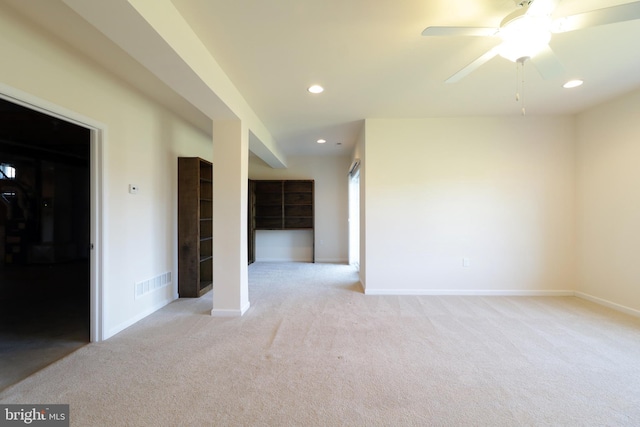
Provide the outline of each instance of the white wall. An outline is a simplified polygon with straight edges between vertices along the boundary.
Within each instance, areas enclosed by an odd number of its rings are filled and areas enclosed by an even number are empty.
[[[252,156],[249,163],[249,178],[257,180],[278,179],[315,179],[315,252],[316,262],[348,262],[348,169],[350,165],[350,158],[346,156],[287,157],[287,169],[273,169],[257,158]],[[309,261],[311,239],[308,232],[300,231],[258,231],[256,237],[256,261]]]
[[[0,5],[0,50],[6,60],[0,68],[0,83],[107,125],[104,146],[104,197],[103,201],[104,241],[103,288],[106,307],[104,331],[107,338],[174,299],[177,291],[175,280],[177,268],[176,239],[176,177],[178,156],[198,156],[211,160],[212,144],[209,136],[146,97],[56,40],[55,36],[43,32],[4,7]],[[150,293],[138,299],[134,299],[134,284],[167,272],[173,272],[174,285]],[[128,184],[136,184],[141,189],[137,195],[128,194]]]
[[[368,119],[365,124],[366,140],[366,293],[503,293],[548,294],[554,291],[573,291],[575,284],[574,120],[568,117],[550,118],[525,117],[489,118],[455,118],[402,120]],[[463,258],[469,258],[469,267],[463,267]]]
[[[579,241],[578,249],[579,271],[579,291],[587,295],[640,311],[640,192],[637,187],[640,180],[640,89],[627,95],[584,112],[577,117],[578,131],[577,157],[578,161],[577,201]]]
[[[313,262],[313,249],[314,245],[313,232],[310,230],[256,230],[256,240],[255,255],[256,261],[269,262],[281,262],[285,261],[302,262]],[[317,262],[323,262],[318,259]]]

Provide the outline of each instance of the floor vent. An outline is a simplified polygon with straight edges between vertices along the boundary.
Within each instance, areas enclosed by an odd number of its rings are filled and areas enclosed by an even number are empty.
[[[172,276],[171,272],[167,272],[149,279],[139,282],[135,284],[135,299],[139,298],[151,292],[167,286],[172,283]]]

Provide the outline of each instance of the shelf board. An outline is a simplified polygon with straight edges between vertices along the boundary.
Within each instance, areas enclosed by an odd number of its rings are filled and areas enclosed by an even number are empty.
[[[201,296],[212,290],[212,282],[210,281],[202,281],[204,282],[200,282],[200,288],[198,293],[199,295],[197,296]]]

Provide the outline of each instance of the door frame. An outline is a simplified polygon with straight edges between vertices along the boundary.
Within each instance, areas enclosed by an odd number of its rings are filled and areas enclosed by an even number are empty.
[[[106,311],[103,284],[104,222],[103,200],[104,194],[104,172],[103,155],[107,131],[107,126],[97,121],[7,85],[0,83],[0,98],[5,100],[88,129],[90,133],[90,156],[89,160],[90,174],[90,243],[91,247],[89,259],[90,265],[90,342],[98,342],[104,340],[105,335],[104,326],[104,315]]]
[[[353,265],[359,272],[360,268],[360,188],[360,163],[357,159],[352,165],[349,171],[348,180],[348,197],[349,201],[348,208],[348,254],[349,264]]]

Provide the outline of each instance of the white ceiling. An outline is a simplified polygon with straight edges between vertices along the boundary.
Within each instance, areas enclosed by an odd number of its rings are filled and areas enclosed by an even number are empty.
[[[426,26],[474,26],[497,27],[504,16],[516,9],[514,0],[233,0],[171,0],[206,46],[271,133],[285,154],[348,154],[364,118],[408,118],[475,115],[520,115],[520,104],[515,101],[516,66],[505,59],[496,57],[458,83],[446,84],[444,80],[495,45],[491,39],[476,37],[422,38],[421,33]],[[528,115],[572,114],[625,92],[640,87],[640,52],[635,45],[640,38],[640,20],[554,35],[550,44],[566,70],[565,76],[544,81],[532,66],[526,64],[524,98]],[[51,0],[4,0],[35,19],[87,54],[96,55],[90,44],[107,43],[98,37],[78,37],[78,27],[70,26],[71,14],[59,12],[58,22],[51,12]],[[562,16],[630,2],[617,0],[562,0],[555,13]],[[126,62],[125,54],[110,47],[111,60],[101,62],[121,75],[113,58],[120,57]],[[583,87],[568,91],[560,86],[565,80],[575,77],[585,80]],[[323,85],[327,91],[320,95],[310,95],[305,89],[314,82]],[[327,139],[327,145],[315,144],[318,138]],[[128,63],[129,74],[136,67]],[[195,117],[194,122],[202,123],[202,117]],[[39,4],[43,11],[39,12],[33,4]]]
[[[497,27],[504,16],[516,9],[514,0],[269,0],[172,0],[287,153],[333,152],[338,141],[350,147],[363,118],[411,118],[433,116],[520,114],[520,106],[515,101],[516,69],[514,64],[498,56],[457,84],[444,84],[447,78],[495,45],[490,39],[470,37],[427,38],[420,35],[426,26],[440,25]],[[560,87],[566,77],[543,81],[532,66],[525,66],[525,101],[528,115],[573,113],[640,85],[640,52],[635,45],[640,38],[640,20],[555,35],[550,44],[567,71],[566,76],[585,79],[585,86],[570,91]],[[627,2],[612,0],[563,0],[556,11],[564,16]],[[312,83],[319,83],[327,89],[322,95],[311,96],[305,89]],[[324,137],[329,142],[319,148],[314,140]]]

